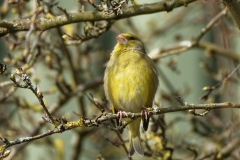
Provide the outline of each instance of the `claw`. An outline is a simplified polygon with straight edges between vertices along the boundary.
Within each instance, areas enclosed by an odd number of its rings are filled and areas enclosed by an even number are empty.
[[[142,119],[143,123],[143,127],[145,131],[147,131],[149,123],[150,115],[149,117],[149,112],[148,111],[144,109],[144,110],[141,111]]]
[[[121,126],[122,124],[122,116],[124,115],[128,116],[128,114],[124,111],[118,111],[117,116],[118,116],[117,121],[117,126]],[[124,132],[122,131],[124,130],[119,130],[120,133]]]
[[[118,119],[117,123],[119,127],[121,124],[122,126],[122,111],[120,111],[117,113]]]

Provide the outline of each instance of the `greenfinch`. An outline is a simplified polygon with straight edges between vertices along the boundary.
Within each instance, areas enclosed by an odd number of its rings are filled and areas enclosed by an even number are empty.
[[[117,43],[113,50],[109,61],[106,68],[104,78],[104,88],[106,97],[110,102],[113,110],[126,112],[139,113],[147,108],[152,107],[153,102],[158,86],[158,81],[157,70],[154,63],[152,59],[146,54],[143,42],[139,38],[132,34],[128,33],[122,33],[116,37]],[[129,133],[129,157],[131,157],[135,152],[142,156],[145,154],[141,145],[139,126],[140,127],[141,118],[139,117],[132,122],[128,125]],[[132,120],[128,118],[126,121]],[[145,126],[145,131],[147,128]]]

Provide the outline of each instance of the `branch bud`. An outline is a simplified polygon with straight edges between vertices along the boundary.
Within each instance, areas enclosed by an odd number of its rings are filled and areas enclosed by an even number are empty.
[[[43,96],[40,90],[37,90],[37,97],[41,99],[43,98]]]
[[[9,150],[5,150],[3,154],[2,153],[2,158],[4,158],[8,156],[9,155],[11,151]]]
[[[205,88],[204,86],[202,90],[207,91],[212,90],[210,86],[205,86]]]
[[[16,75],[12,74],[10,75],[10,79],[14,82],[16,82],[15,76]]]

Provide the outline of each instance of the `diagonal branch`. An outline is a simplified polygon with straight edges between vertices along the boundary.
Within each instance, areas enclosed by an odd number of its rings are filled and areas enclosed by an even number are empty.
[[[219,87],[225,82],[229,80],[233,75],[240,67],[240,64],[237,65],[237,66],[230,74],[217,84],[213,86],[207,86],[202,89],[209,92],[207,92],[207,93],[200,97],[200,100],[207,100],[209,95],[210,95],[212,91]]]
[[[230,12],[233,18],[237,25],[238,29],[240,29],[240,5],[238,0],[223,0],[224,4],[226,5]]]

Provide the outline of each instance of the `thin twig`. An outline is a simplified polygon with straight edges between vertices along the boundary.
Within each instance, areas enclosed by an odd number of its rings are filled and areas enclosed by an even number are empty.
[[[174,45],[170,46],[160,49],[156,49],[149,53],[149,56],[153,59],[160,59],[169,56],[179,54],[185,51],[195,47],[199,48],[203,48],[225,57],[231,58],[235,60],[240,62],[240,56],[236,53],[219,47],[207,42],[202,42],[200,41],[201,39],[220,18],[226,14],[227,10],[227,8],[225,8],[218,14],[203,28],[202,28],[200,33],[195,39],[191,40],[186,40]]]
[[[56,125],[54,120],[47,108],[43,99],[43,95],[41,91],[37,88],[37,86],[34,88],[30,79],[29,76],[27,76],[24,72],[22,68],[16,68],[15,71],[16,74],[21,77],[21,78],[24,83],[24,84],[17,83],[19,82],[16,80],[14,75],[12,73],[11,78],[11,79],[13,82],[15,86],[15,87],[22,88],[26,88],[31,90],[37,98],[39,101],[39,102],[43,108],[46,113],[48,117],[49,118],[50,118],[52,124]]]
[[[204,28],[202,28],[200,33],[195,39],[195,43],[198,43],[203,36],[210,30],[215,23],[217,23],[217,22],[222,16],[226,15],[227,9],[226,7],[225,9],[224,9],[211,20]]]
[[[207,86],[202,89],[208,91],[207,93],[200,97],[200,100],[206,100],[212,91],[219,87],[225,82],[229,80],[233,75],[240,67],[240,64],[237,64],[239,65],[235,68],[234,69],[231,73],[220,82],[217,84],[213,86]]]
[[[68,20],[69,20],[69,16],[65,8],[64,10],[62,7],[58,6],[56,7],[63,12]]]

